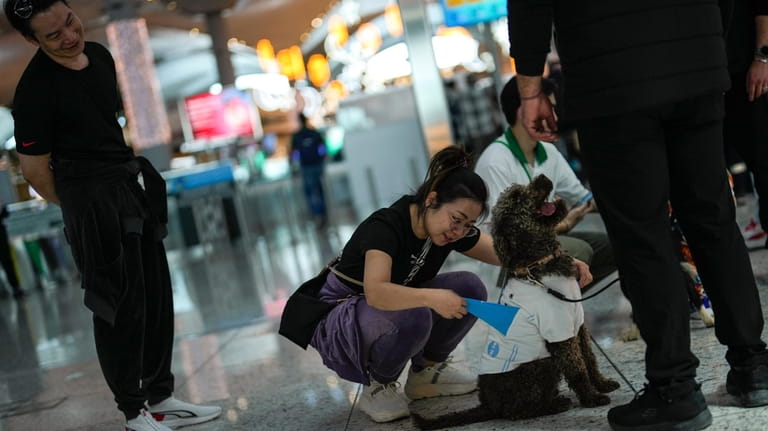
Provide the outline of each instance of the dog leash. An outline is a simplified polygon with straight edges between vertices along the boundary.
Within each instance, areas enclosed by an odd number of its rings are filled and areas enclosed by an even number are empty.
[[[607,354],[597,342],[590,333],[590,338],[594,344],[622,379],[629,387],[633,392],[637,396],[638,392],[626,377],[609,357]]]
[[[585,301],[594,297],[606,290],[609,287],[621,279],[618,277],[606,285],[596,292],[589,296],[578,299],[571,299],[566,297],[561,293],[557,291],[547,287],[537,280],[528,280],[534,282],[540,286],[547,289],[547,293],[555,297],[560,300],[567,302],[575,303]]]

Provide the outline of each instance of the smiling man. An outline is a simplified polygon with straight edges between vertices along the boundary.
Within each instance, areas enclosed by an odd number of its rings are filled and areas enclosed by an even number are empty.
[[[162,241],[166,233],[167,212],[164,180],[145,158],[135,156],[125,142],[116,116],[121,106],[113,58],[104,46],[84,40],[83,24],[65,0],[5,0],[4,11],[10,23],[26,40],[39,48],[22,75],[13,102],[16,143],[23,176],[37,192],[47,200],[61,206],[68,240],[82,279],[86,305],[93,313],[95,345],[102,371],[120,409],[126,417],[125,431],[165,431],[175,427],[208,421],[218,416],[222,410],[216,406],[197,406],[173,398],[174,377],[171,371],[174,316],[169,270]],[[140,187],[137,179],[139,172],[143,175],[145,188]]]

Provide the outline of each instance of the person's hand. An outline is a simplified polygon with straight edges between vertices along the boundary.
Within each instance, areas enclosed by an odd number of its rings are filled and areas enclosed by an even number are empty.
[[[466,308],[467,301],[452,291],[444,289],[433,289],[431,295],[428,306],[431,308],[441,316],[447,319],[459,319],[464,317],[468,312]]]
[[[564,219],[560,222],[556,228],[556,231],[562,233],[570,231],[592,208],[590,201],[579,206],[572,208],[567,214]]]
[[[554,142],[558,140],[556,119],[552,105],[549,99],[542,91],[537,96],[529,98],[521,98],[521,113],[523,125],[529,135],[539,141]]]
[[[765,63],[757,61],[753,61],[747,73],[746,80],[746,89],[750,103],[768,92],[768,63]]]
[[[584,288],[583,287],[589,284],[593,281],[593,277],[590,271],[588,264],[573,257],[574,265],[576,268],[577,273],[577,277],[580,287]]]

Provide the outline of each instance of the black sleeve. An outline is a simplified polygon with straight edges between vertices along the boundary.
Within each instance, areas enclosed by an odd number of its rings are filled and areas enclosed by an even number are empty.
[[[374,217],[366,222],[361,228],[363,229],[360,233],[359,252],[365,261],[364,256],[368,250],[378,250],[384,252],[393,258],[397,255],[397,251],[400,246],[398,239],[402,237],[402,233],[399,233],[394,225],[389,221],[378,217]]]
[[[552,32],[553,14],[553,0],[508,0],[508,32],[510,44],[510,55],[515,61],[515,65],[518,73],[528,76],[541,76],[549,49]]]
[[[16,147],[18,153],[26,155],[42,155],[51,153],[53,146],[54,108],[55,104],[53,100],[54,94],[49,81],[24,76],[17,87],[13,103],[12,112],[14,120]]]

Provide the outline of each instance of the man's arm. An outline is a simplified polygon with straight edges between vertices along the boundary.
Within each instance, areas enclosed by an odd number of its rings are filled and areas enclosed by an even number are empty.
[[[19,158],[21,167],[22,175],[35,190],[39,194],[47,201],[60,206],[60,202],[55,190],[53,174],[49,167],[50,157],[50,153],[42,155],[29,155],[19,154]]]
[[[510,45],[510,56],[514,58],[517,71],[518,88],[520,93],[523,125],[531,136],[538,140],[549,142],[557,141],[556,128],[556,122],[552,106],[549,100],[541,91],[541,78],[549,49],[552,34],[553,14],[552,0],[508,0],[508,30]]]
[[[753,101],[768,92],[768,63],[756,60],[751,64],[746,77],[746,88],[749,100]],[[759,10],[755,17],[756,35],[756,47],[768,46],[768,10]],[[763,58],[761,60],[768,60],[768,58]]]

